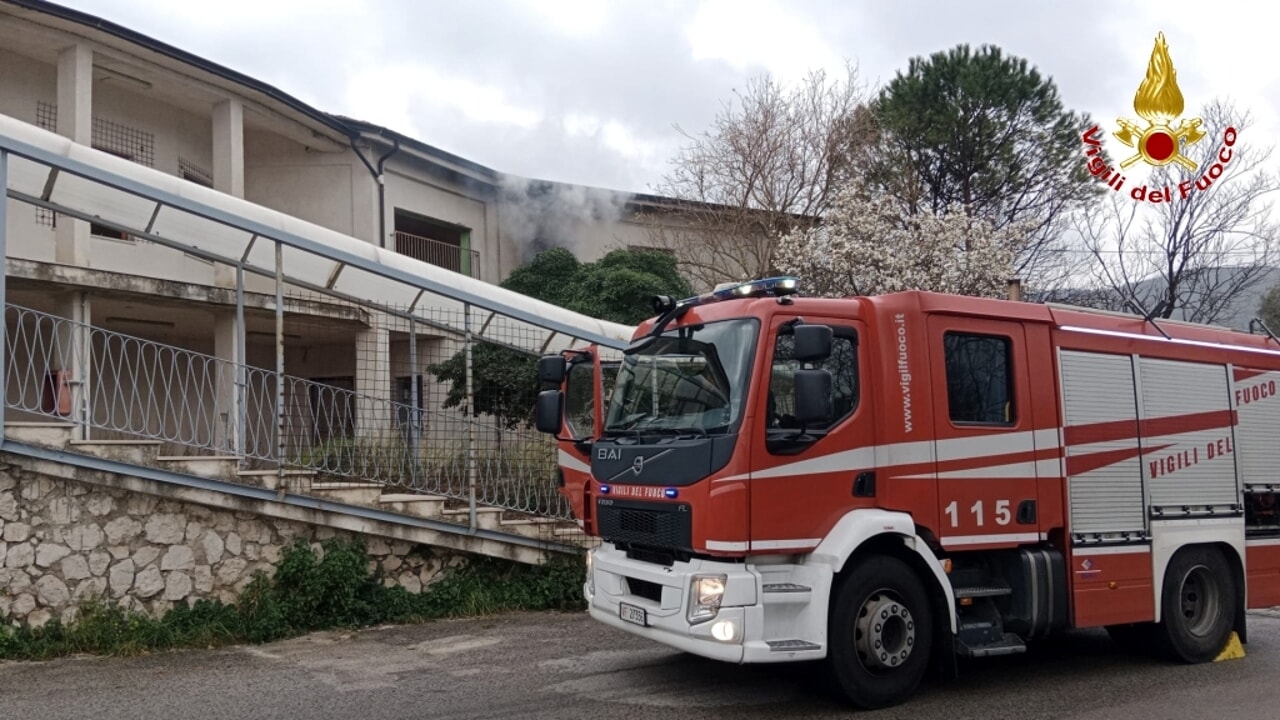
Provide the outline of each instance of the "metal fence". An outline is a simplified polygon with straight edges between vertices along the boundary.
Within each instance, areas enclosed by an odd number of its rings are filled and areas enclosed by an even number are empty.
[[[161,441],[163,453],[234,456],[245,469],[298,468],[329,478],[359,479],[563,519],[571,514],[555,488],[555,443],[529,429],[536,383],[535,356],[587,343],[622,349],[633,329],[566,310],[480,281],[476,275],[500,276],[497,263],[478,273],[479,253],[457,246],[415,248],[407,237],[398,252],[75,143],[0,114],[0,182],[10,202],[0,202],[0,248],[10,271],[0,275],[0,298],[5,299],[5,421],[41,418],[73,422],[81,439]],[[54,213],[58,232],[37,223],[8,222],[9,211]],[[54,243],[57,256],[75,256],[75,267],[51,269],[46,256],[21,255]],[[101,246],[86,225],[130,237],[128,245]],[[100,267],[87,256],[102,252],[113,260]]]
[[[64,420],[82,428],[85,439],[162,441],[166,454],[203,454],[239,457],[246,470],[279,467],[315,471],[320,479],[356,479],[559,519],[571,519],[568,506],[555,488],[556,454],[552,439],[526,429],[524,419],[470,414],[471,408],[496,402],[484,400],[485,387],[458,398],[453,385],[428,372],[433,368],[449,378],[448,360],[466,356],[466,347],[454,348],[448,338],[408,329],[412,348],[429,343],[445,347],[435,352],[413,352],[387,341],[392,327],[375,334],[362,350],[361,342],[327,341],[321,345],[332,355],[344,347],[355,360],[339,379],[352,386],[367,387],[384,380],[382,393],[361,392],[341,382],[308,379],[70,320],[45,312],[8,303],[6,307],[6,408],[25,417]],[[406,403],[394,398],[390,380],[406,369],[411,380]],[[314,340],[285,348],[286,357],[316,348]],[[324,323],[324,317],[302,317],[292,323]],[[522,356],[504,348],[507,362]]]
[[[396,252],[433,265],[479,279],[480,260],[479,252],[464,247],[404,232],[398,231],[394,233],[395,248]]]

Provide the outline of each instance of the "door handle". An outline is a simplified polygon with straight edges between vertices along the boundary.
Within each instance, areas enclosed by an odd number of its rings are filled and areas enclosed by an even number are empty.
[[[1036,524],[1036,500],[1024,500],[1019,503],[1016,519],[1018,524]]]
[[[874,471],[865,471],[858,474],[853,482],[852,495],[856,497],[874,497],[876,490],[876,479]]]

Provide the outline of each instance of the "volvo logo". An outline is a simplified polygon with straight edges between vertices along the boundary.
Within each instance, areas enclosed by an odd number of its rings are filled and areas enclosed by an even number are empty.
[[[630,472],[635,476],[639,476],[643,471],[646,463],[646,458],[641,455],[637,455],[633,459],[629,468],[624,467],[609,478],[607,482],[620,482],[620,480],[626,473]],[[667,449],[649,456],[647,460],[652,461],[657,460],[674,451],[671,449]]]

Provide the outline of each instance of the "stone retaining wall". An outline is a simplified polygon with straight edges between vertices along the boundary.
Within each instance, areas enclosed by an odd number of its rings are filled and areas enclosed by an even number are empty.
[[[74,619],[77,605],[90,598],[108,599],[158,617],[176,604],[207,598],[233,602],[259,569],[270,575],[285,548],[301,537],[320,552],[319,541],[332,537],[352,537],[347,530],[229,510],[67,479],[52,478],[0,465],[0,619],[9,623],[25,622],[39,626],[58,616],[65,622]],[[415,594],[436,580],[444,566],[465,563],[466,554],[373,536],[363,536],[371,557],[371,569],[381,569],[387,585],[398,584]]]

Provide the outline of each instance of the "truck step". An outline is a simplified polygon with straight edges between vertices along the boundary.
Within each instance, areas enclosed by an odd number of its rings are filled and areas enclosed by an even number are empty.
[[[811,591],[810,587],[794,583],[765,583],[763,586],[763,593],[802,593]]]
[[[1005,632],[1002,639],[986,644],[973,646],[967,645],[961,641],[957,641],[957,653],[964,656],[973,657],[985,657],[1016,654],[1026,652],[1026,644],[1015,634]]]
[[[954,594],[957,599],[967,598],[994,597],[1008,595],[1012,594],[1012,590],[1008,585],[998,581],[991,581],[978,585],[957,587],[953,588]]]
[[[784,652],[805,651],[818,650],[822,647],[818,644],[798,639],[791,639],[789,640],[778,640],[768,641],[766,642],[772,652]]]

